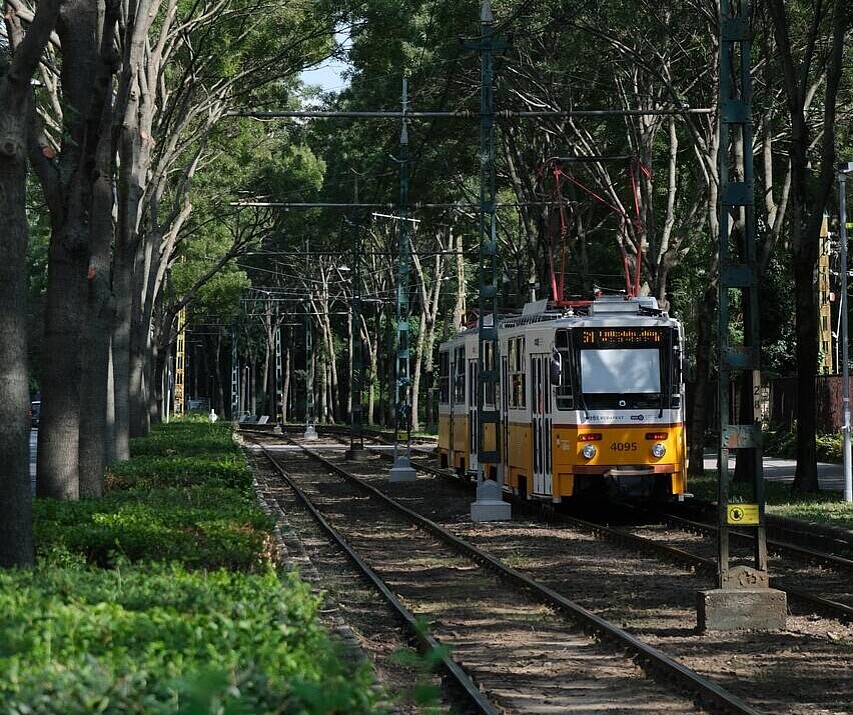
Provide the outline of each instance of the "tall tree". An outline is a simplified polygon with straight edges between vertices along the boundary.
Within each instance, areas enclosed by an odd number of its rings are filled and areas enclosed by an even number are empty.
[[[27,275],[26,260],[28,229],[26,210],[26,189],[28,138],[33,120],[32,80],[57,20],[60,4],[59,0],[45,0],[39,4],[34,16],[5,2],[5,38],[0,37],[0,179],[0,212],[4,227],[0,240],[4,257],[0,264],[0,330],[3,336],[0,346],[0,440],[0,563],[2,567],[30,565],[34,559],[31,504],[32,500],[29,470],[29,391],[27,361]]]
[[[847,0],[821,1],[814,3],[785,3],[780,0],[765,0],[771,20],[777,48],[775,55],[783,80],[784,95],[790,121],[788,151],[790,159],[791,188],[789,209],[796,306],[797,362],[799,377],[797,391],[798,405],[795,490],[803,492],[819,492],[816,459],[815,377],[818,363],[818,320],[817,291],[814,280],[819,248],[818,236],[823,212],[830,196],[835,175],[835,139],[836,105],[841,75],[845,36],[853,21]],[[822,123],[816,137],[805,114],[817,77],[822,77]]]
[[[103,108],[111,99],[111,77],[113,73],[111,27],[105,27],[105,21],[114,20],[114,12],[99,11],[98,3],[91,0],[63,0],[56,28],[61,47],[59,70],[61,105],[58,137],[47,127],[34,132],[37,151],[32,152],[32,162],[46,199],[51,218],[51,227],[45,321],[44,361],[41,387],[43,403],[39,444],[37,493],[42,496],[75,500],[79,495],[79,452],[83,317],[85,313],[93,223],[96,214],[101,217],[97,224],[106,233],[100,241],[109,240],[110,222],[104,220],[112,206],[110,193],[98,194],[107,204],[95,210],[93,190],[100,170],[109,172],[109,162],[97,158],[99,143],[109,141],[109,134],[103,135]],[[102,56],[101,38],[107,54]]]

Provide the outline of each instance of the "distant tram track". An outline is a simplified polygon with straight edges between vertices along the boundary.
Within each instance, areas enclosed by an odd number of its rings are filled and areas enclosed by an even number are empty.
[[[544,687],[532,675],[526,679],[507,671],[511,659],[506,648],[511,641],[522,647],[515,657],[549,647],[548,643],[561,643],[560,648],[544,656],[550,668],[599,668],[588,685],[600,687],[597,677],[610,668],[607,701],[625,699],[625,707],[611,712],[682,712],[689,708],[680,697],[665,694],[636,672],[632,659],[667,680],[709,706],[715,711],[742,713],[757,712],[728,692],[548,588],[534,582],[436,524],[399,505],[391,505],[385,495],[364,482],[346,488],[351,496],[346,497],[338,479],[346,470],[316,454],[311,458],[324,460],[322,470],[307,467],[306,460],[289,451],[287,472],[313,475],[299,486],[318,501],[318,508],[333,526],[341,529],[347,542],[389,582],[389,589],[436,623],[434,629],[439,638],[469,665],[481,688],[495,696],[500,712],[526,712],[532,697],[540,697],[551,706],[565,697],[567,704],[588,703],[595,692],[579,692],[578,672],[566,680],[555,674]],[[578,625],[630,651],[626,659],[578,634]],[[540,605],[534,608],[529,594],[577,623],[568,634],[555,613],[542,613]],[[339,475],[334,482],[317,474],[331,470]],[[430,563],[426,569],[416,563],[428,554]],[[533,641],[527,644],[517,639],[528,632]],[[469,565],[460,565],[458,551],[462,550]],[[417,530],[402,527],[401,518],[408,524],[417,522]],[[435,602],[436,581],[444,602]],[[398,511],[394,517],[387,517],[389,507]],[[533,687],[532,693],[523,694],[521,689]],[[377,498],[383,501],[382,509],[377,509]],[[612,670],[620,671],[618,679],[612,676]],[[421,583],[426,573],[430,584]],[[388,541],[393,533],[393,549]]]
[[[771,562],[772,587],[785,591],[789,598],[789,604],[805,613],[814,613],[846,623],[853,623],[853,589],[850,584],[853,571],[853,561],[845,556],[768,539],[769,550],[783,557],[793,557],[794,564],[779,557]],[[716,526],[679,517],[664,510],[653,514],[678,532],[656,533],[653,527],[631,529],[608,526],[545,510],[551,523],[562,523],[598,536],[713,576],[716,572],[716,547],[713,543],[680,538],[678,534],[700,534],[706,537],[716,535]],[[413,466],[423,471],[443,477],[455,478],[451,473],[418,459],[413,459]],[[817,543],[826,547],[837,542],[820,535]],[[365,435],[365,438],[387,445],[383,436]],[[344,430],[329,430],[328,433],[342,438],[346,435]],[[751,536],[735,532],[734,540],[748,540]],[[815,568],[808,563],[815,563],[829,568]],[[847,553],[842,542],[839,547],[842,553]],[[386,457],[390,456],[388,452],[380,451]],[[521,505],[529,509],[530,503]],[[791,535],[793,527],[788,527]]]
[[[853,623],[853,593],[850,585],[853,572],[853,561],[845,557],[768,539],[768,546],[771,551],[794,557],[797,565],[775,559],[771,566],[771,586],[787,592],[790,602],[809,613],[815,613],[847,623]],[[662,556],[670,561],[712,575],[716,574],[715,544],[691,542],[692,549],[667,544],[661,537],[645,536],[636,530],[606,526],[548,510],[548,519],[553,522],[562,523],[645,552]],[[667,523],[685,532],[716,536],[716,528],[712,525],[695,522],[665,512],[655,513]],[[419,460],[413,460],[413,467],[443,477],[452,477],[448,472]],[[816,574],[812,568],[803,567],[803,561],[829,566],[830,570],[822,569]],[[749,535],[735,533],[735,539],[749,540]],[[815,593],[816,584],[822,587],[821,593]]]

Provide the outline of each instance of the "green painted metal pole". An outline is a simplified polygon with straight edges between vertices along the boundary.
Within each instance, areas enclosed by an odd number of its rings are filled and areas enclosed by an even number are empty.
[[[465,43],[466,47],[477,50],[481,56],[480,159],[479,265],[479,302],[477,384],[476,395],[470,399],[476,400],[476,446],[477,472],[477,498],[470,508],[473,521],[505,520],[510,518],[511,508],[502,498],[501,451],[500,356],[498,337],[499,312],[497,283],[498,265],[496,226],[495,133],[495,117],[493,87],[494,78],[493,61],[494,52],[508,48],[508,42],[494,36],[494,20],[489,0],[483,0],[480,16],[481,35],[477,41]]]
[[[231,420],[235,422],[239,420],[240,398],[239,392],[238,335],[237,323],[235,321],[232,326],[231,365]]]
[[[395,429],[394,462],[389,474],[390,481],[412,481],[416,479],[416,474],[410,463],[411,417],[410,339],[409,334],[410,249],[408,206],[409,174],[409,147],[407,110],[408,105],[407,80],[404,76],[402,83],[402,97],[403,117],[400,138],[400,191],[397,282],[397,313],[395,396]]]
[[[718,584],[722,589],[730,585],[729,531],[733,528],[729,512],[729,459],[731,451],[740,450],[742,459],[746,457],[752,483],[752,499],[757,508],[756,538],[754,542],[753,565],[758,583],[764,586],[768,585],[764,500],[763,459],[758,397],[760,393],[760,342],[754,189],[752,142],[752,88],[750,58],[751,43],[750,8],[747,2],[720,0],[720,124],[719,165],[720,188],[719,201],[719,292],[718,335],[720,350],[718,392],[720,438],[718,457],[719,475],[718,480],[719,538]],[[755,401],[749,420],[741,424],[731,424],[730,392],[733,375],[740,373]],[[743,317],[743,343],[732,345],[730,327],[732,298],[740,292]],[[734,151],[735,143],[740,143],[744,150]]]
[[[308,292],[305,301],[305,326],[306,380],[306,428],[304,434],[305,440],[314,440],[318,438],[315,427],[314,394],[313,395],[314,381],[313,336],[312,314],[313,306],[313,297],[309,282]],[[308,261],[309,251],[309,243],[307,237],[305,242],[306,262],[306,280],[310,282]]]

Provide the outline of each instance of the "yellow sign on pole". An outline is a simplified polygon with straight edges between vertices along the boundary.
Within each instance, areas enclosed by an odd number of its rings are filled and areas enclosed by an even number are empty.
[[[759,525],[759,504],[735,504],[727,506],[727,523],[734,525]]]

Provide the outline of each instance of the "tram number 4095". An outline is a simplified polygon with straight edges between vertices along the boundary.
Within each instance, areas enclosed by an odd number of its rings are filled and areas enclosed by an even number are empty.
[[[620,452],[633,452],[638,450],[638,442],[614,442],[610,444],[610,450]]]

